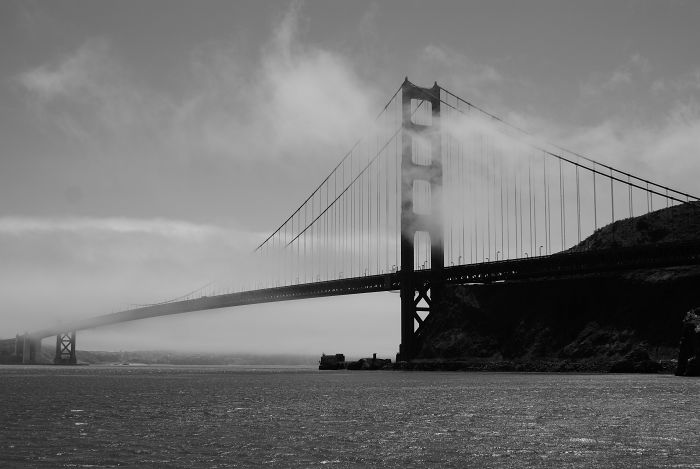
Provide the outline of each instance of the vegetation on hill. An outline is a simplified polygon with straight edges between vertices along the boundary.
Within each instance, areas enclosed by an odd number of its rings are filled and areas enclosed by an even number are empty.
[[[675,368],[682,319],[687,311],[700,304],[700,265],[660,269],[650,269],[563,278],[545,278],[535,281],[453,286],[446,288],[441,309],[425,320],[419,359],[409,366],[415,368],[551,371],[658,371],[661,367],[670,372]],[[616,222],[602,228],[573,249],[577,251],[655,243],[700,241],[700,205],[687,204]]]
[[[577,252],[619,247],[629,247],[661,243],[680,243],[700,241],[700,202],[692,202],[654,211],[640,216],[618,220],[597,230],[590,236],[574,247],[570,251]]]

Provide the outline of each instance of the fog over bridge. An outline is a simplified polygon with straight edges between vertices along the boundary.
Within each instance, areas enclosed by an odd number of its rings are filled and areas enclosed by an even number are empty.
[[[609,225],[617,221],[673,206],[697,208],[697,197],[541,141],[436,84],[429,88],[418,87],[406,79],[384,106],[370,128],[290,216],[280,223],[255,250],[266,275],[255,279],[256,288],[210,296],[192,296],[78,320],[20,335],[14,339],[14,354],[22,363],[35,363],[42,339],[56,336],[55,364],[76,364],[76,332],[134,320],[261,303],[396,290],[401,292],[401,341],[397,358],[408,361],[415,356],[424,320],[440,307],[441,294],[445,285],[495,282],[524,281],[551,276],[571,276],[628,269],[700,264],[700,243],[694,241],[597,248],[582,244],[596,230]]]

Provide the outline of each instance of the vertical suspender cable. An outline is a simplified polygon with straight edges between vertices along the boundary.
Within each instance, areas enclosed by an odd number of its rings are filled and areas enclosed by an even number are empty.
[[[548,246],[547,253],[551,255],[552,248],[551,227],[552,223],[551,208],[551,204],[550,193],[551,193],[549,185],[545,181],[546,195],[546,200],[547,222],[547,244]],[[547,173],[545,171],[545,180]]]
[[[531,165],[531,156],[532,155],[528,154],[528,195],[529,213],[530,217],[529,222],[529,228],[530,254],[533,255],[533,248],[534,244],[533,239],[533,222],[532,193],[532,188]]]
[[[610,172],[610,178],[611,200],[611,222],[614,223],[615,219],[614,195],[614,186],[613,171],[611,167]]]
[[[593,194],[594,216],[594,228],[596,231],[598,226],[597,221],[597,201],[596,180],[595,163],[593,163]]]
[[[558,158],[559,170],[559,175],[560,197],[560,219],[561,231],[560,235],[561,245],[561,250],[563,251],[566,245],[565,220],[565,201],[563,184],[562,171],[562,160]]]
[[[543,221],[544,223],[543,228],[545,240],[544,244],[545,246],[545,252],[548,252],[549,242],[548,217],[548,203],[547,190],[546,167],[546,158],[544,152],[542,153],[543,171],[543,194],[544,212]]]
[[[579,172],[579,167],[578,164],[575,168],[576,174],[576,189],[577,193],[576,197],[577,203],[577,217],[578,239],[578,243],[582,242],[581,241],[581,216],[580,195]]]
[[[633,192],[632,187],[630,184],[630,177],[628,174],[628,185],[629,205],[629,217],[631,218],[634,216],[633,213],[634,212],[633,207]]]
[[[522,214],[518,208],[518,187],[517,183],[518,179],[517,170],[514,174],[514,213],[515,235],[515,257],[517,258],[521,257],[519,248],[520,246],[518,240],[518,231],[519,225],[522,231]],[[519,213],[521,218],[518,224],[518,217]]]
[[[502,258],[505,258],[505,254],[504,233],[505,233],[504,226],[504,215],[503,192],[503,170],[504,172],[502,157],[499,161],[500,171],[500,203],[501,225],[501,252]]]

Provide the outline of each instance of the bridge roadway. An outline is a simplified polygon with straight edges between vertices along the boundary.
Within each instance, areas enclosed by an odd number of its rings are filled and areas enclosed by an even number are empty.
[[[687,265],[700,265],[700,242],[661,244],[630,248],[619,248],[582,252],[565,252],[545,256],[445,267],[441,277],[446,284],[488,283],[502,281],[519,281],[554,276],[558,277],[648,268],[657,268]],[[400,289],[400,273],[384,274],[300,284],[218,295],[187,300],[157,304],[70,322],[59,327],[48,328],[29,334],[34,339],[39,339],[67,332],[89,329],[124,322],[161,316],[229,307],[291,300],[396,290]],[[431,270],[416,270],[413,276],[414,282],[424,282],[432,278]]]

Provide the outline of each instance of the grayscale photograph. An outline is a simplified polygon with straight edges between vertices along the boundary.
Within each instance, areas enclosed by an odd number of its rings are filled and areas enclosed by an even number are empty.
[[[699,468],[700,461],[700,1],[680,0],[0,0],[0,468],[639,468]]]

